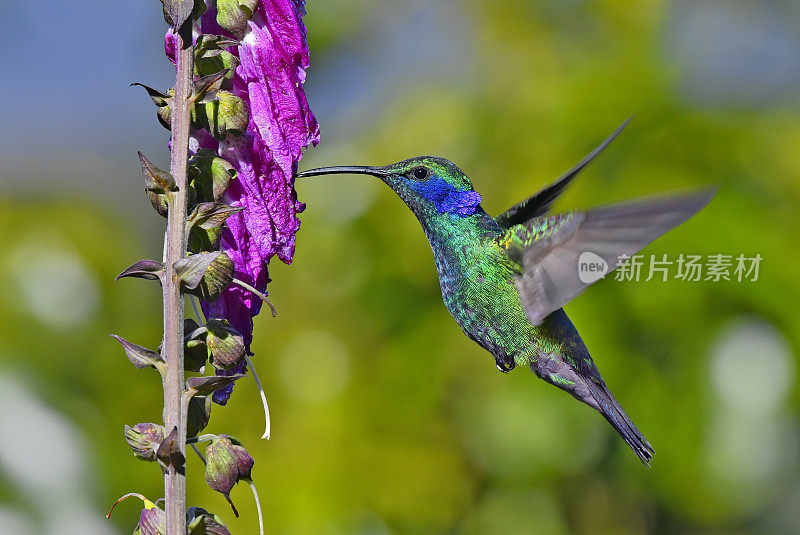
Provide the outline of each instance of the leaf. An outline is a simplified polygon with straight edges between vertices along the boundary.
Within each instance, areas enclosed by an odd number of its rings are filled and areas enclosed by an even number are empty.
[[[196,395],[189,401],[187,413],[187,437],[191,438],[196,436],[206,428],[209,422],[213,403],[210,397]]]
[[[168,191],[177,191],[178,189],[175,180],[169,172],[160,169],[153,164],[139,151],[138,155],[141,163],[142,173],[144,177],[146,185],[146,190],[158,193],[164,193]]]
[[[170,123],[171,119],[171,106],[174,99],[174,90],[171,89],[165,94],[155,89],[137,82],[130,85],[133,86],[139,86],[144,88],[158,109],[157,110],[157,115],[160,122],[168,131],[171,127]]]
[[[207,362],[208,354],[208,350],[204,341],[197,339],[186,342],[184,350],[184,370],[191,372],[200,372]]]
[[[159,280],[163,274],[164,270],[164,266],[163,263],[157,261],[144,259],[139,261],[127,268],[116,277],[115,281],[127,277],[140,278],[150,280]]]
[[[197,226],[207,230],[221,227],[228,217],[243,210],[243,207],[237,207],[229,206],[223,203],[215,202],[205,202],[196,206],[189,218],[187,222],[187,227]]]
[[[208,330],[204,327],[200,328],[196,321],[192,319],[184,319],[184,331],[185,335],[184,340],[184,370],[191,372],[200,372],[207,362],[208,354],[204,339]]]
[[[148,367],[152,367],[160,370],[165,365],[160,355],[156,352],[130,342],[117,335],[112,334],[111,336],[121,343],[129,360],[136,368],[141,369]]]
[[[163,5],[165,17],[165,21],[172,26],[177,29],[188,19],[195,7],[195,0],[163,0]]]
[[[186,380],[187,387],[192,396],[199,395],[209,395],[219,389],[227,386],[246,375],[241,374],[230,376],[212,376],[192,377]]]
[[[156,456],[160,463],[165,467],[174,466],[176,470],[181,468],[185,463],[185,457],[181,451],[178,431],[177,427],[173,427],[172,431],[162,440],[156,451]]]
[[[147,92],[153,102],[157,107],[161,107],[170,106],[173,99],[173,95],[166,94],[156,89],[146,85],[138,82],[135,82],[130,85],[133,86],[138,86],[144,88]]]
[[[204,34],[199,36],[195,44],[194,50],[195,56],[195,74],[199,76],[205,76],[226,70],[225,79],[232,79],[239,64],[239,59],[226,49],[238,46],[239,41],[216,35]]]
[[[224,51],[227,49],[238,46],[240,41],[222,35],[206,34],[202,34],[197,39],[195,46],[195,53],[207,54]]]
[[[212,97],[220,90],[223,82],[229,73],[229,69],[225,69],[202,77],[194,81],[193,86],[193,93],[191,99],[193,101],[202,101],[206,98],[206,94],[210,93]]]
[[[189,290],[197,288],[203,278],[211,265],[223,253],[219,251],[217,251],[194,254],[175,262],[173,267],[179,279],[184,285]]]

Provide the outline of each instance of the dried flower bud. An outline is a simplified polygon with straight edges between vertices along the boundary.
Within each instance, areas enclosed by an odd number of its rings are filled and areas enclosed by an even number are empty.
[[[172,430],[165,438],[158,447],[156,451],[156,458],[161,466],[166,470],[170,467],[177,469],[182,469],[186,460],[182,450],[185,445],[180,442],[178,429],[176,425]]]
[[[187,419],[187,438],[191,438],[196,436],[205,429],[209,422],[211,413],[212,402],[210,397],[206,396],[194,396],[189,400]]]
[[[166,535],[166,513],[161,509],[155,506],[148,508],[146,508],[141,511],[139,523],[137,527],[138,532],[142,535]]]
[[[229,495],[234,485],[241,480],[251,481],[251,471],[254,461],[238,439],[225,435],[218,435],[208,446],[205,453],[207,461],[206,470],[206,480],[211,488],[221,493],[230,501]]]
[[[208,320],[206,326],[208,330],[206,342],[209,351],[210,359],[215,368],[228,370],[240,366],[245,357],[245,347],[242,335],[232,327],[230,325],[227,320],[222,320],[213,318]]]
[[[174,179],[170,173],[157,167],[151,162],[140,152],[138,152],[142,170],[142,174],[145,180],[145,184],[146,190],[158,193],[164,193],[168,191],[176,191],[177,187]]]
[[[132,492],[121,496],[112,506],[105,518],[110,518],[116,506],[122,502],[130,498],[137,498],[143,501],[144,508],[140,514],[140,519],[132,535],[164,535],[166,532],[166,515],[164,511],[156,506],[156,504],[148,499],[143,494]]]
[[[156,461],[156,450],[165,437],[165,430],[163,426],[152,423],[139,423],[132,427],[126,425],[124,429],[126,441],[133,451],[135,457],[145,461]]]

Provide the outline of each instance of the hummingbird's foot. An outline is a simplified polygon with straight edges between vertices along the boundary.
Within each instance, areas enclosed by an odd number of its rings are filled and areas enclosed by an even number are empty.
[[[516,364],[513,358],[509,357],[496,357],[496,365],[499,370],[504,373],[507,373],[511,371],[515,368]]]

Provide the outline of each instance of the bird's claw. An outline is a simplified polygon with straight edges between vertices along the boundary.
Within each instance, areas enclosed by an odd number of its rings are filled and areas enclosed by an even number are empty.
[[[511,371],[515,368],[515,363],[513,359],[504,360],[496,359],[496,365],[499,371],[504,372],[502,373],[507,373]]]

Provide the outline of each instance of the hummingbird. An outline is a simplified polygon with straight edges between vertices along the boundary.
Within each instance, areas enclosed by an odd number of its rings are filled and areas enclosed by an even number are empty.
[[[298,177],[338,174],[366,174],[379,178],[403,200],[419,221],[432,249],[444,304],[466,335],[493,355],[497,368],[506,374],[517,366],[527,366],[539,378],[565,391],[602,414],[647,467],[655,451],[610,392],[588,350],[563,307],[602,276],[582,276],[580,265],[586,255],[608,274],[661,235],[689,219],[710,202],[717,188],[643,199],[586,210],[551,214],[551,205],[577,175],[620,134],[631,119],[629,118],[595,149],[553,183],[494,218],[488,215],[481,206],[481,197],[463,171],[443,157],[419,156],[384,166],[343,166],[316,168],[298,173]]]

